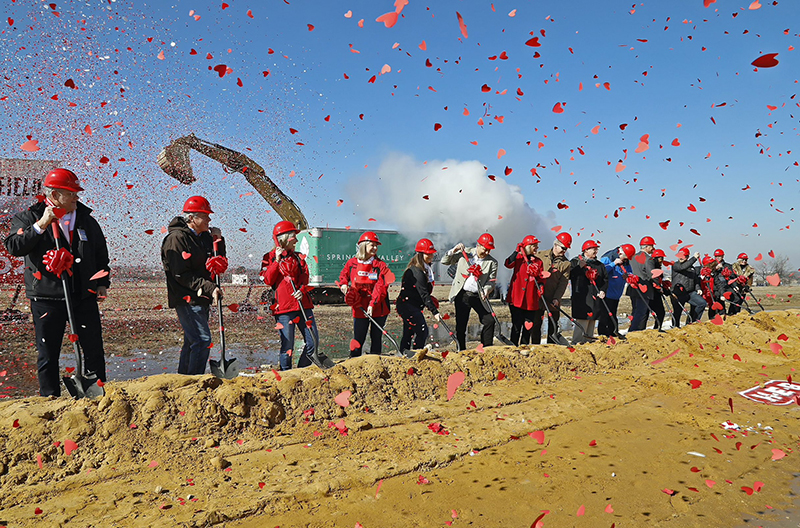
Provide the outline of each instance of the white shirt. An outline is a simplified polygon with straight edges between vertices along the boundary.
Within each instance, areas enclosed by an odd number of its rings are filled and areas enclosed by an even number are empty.
[[[464,285],[463,289],[470,292],[475,293],[479,292],[479,287],[478,282],[474,275],[470,273],[467,278]],[[478,258],[477,256],[473,256],[468,261],[470,265],[478,265],[482,267],[483,259]]]

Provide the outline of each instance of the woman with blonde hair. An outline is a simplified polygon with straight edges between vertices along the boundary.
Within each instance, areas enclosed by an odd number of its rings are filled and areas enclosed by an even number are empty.
[[[356,256],[346,262],[340,275],[338,283],[348,305],[352,306],[353,322],[353,338],[350,349],[350,357],[360,357],[368,332],[370,337],[370,354],[378,355],[381,353],[383,329],[390,310],[388,296],[388,277],[391,273],[386,263],[377,256],[378,248],[381,244],[375,232],[368,231],[361,235],[358,242]],[[370,316],[375,322],[370,321]]]

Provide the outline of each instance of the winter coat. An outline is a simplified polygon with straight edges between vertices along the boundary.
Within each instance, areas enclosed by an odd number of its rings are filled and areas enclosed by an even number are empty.
[[[735,281],[736,275],[732,267],[729,263],[723,261],[718,263],[713,273],[714,281],[714,295],[717,300],[725,300],[725,292],[733,292],[733,282]],[[730,270],[730,274],[727,278],[722,272],[726,269]]]
[[[631,269],[631,273],[639,278],[638,288],[645,300],[649,301],[654,298],[653,288],[652,271],[655,268],[653,259],[644,251],[640,251],[634,255],[630,261]],[[627,295],[631,297],[640,296],[632,286],[627,289]]]
[[[680,288],[677,287],[682,285],[685,292],[689,293],[696,291],[699,286],[699,271],[695,266],[697,259],[693,256],[682,262],[675,260],[672,266],[671,280],[673,285],[673,291],[677,292]]]
[[[598,260],[594,259],[589,260],[581,256],[571,259],[570,279],[572,291],[571,295],[572,317],[579,320],[596,319],[604,309],[603,302],[597,295],[597,291],[605,291],[608,287],[608,280],[605,265]],[[596,275],[593,285],[587,276],[587,269],[595,269]]]
[[[308,292],[309,270],[305,260],[305,255],[284,249],[279,261],[275,259],[275,248],[263,256],[260,274],[267,285],[271,286],[275,294],[275,302],[270,308],[273,314],[277,315],[300,310],[300,304],[293,296],[294,288],[303,290],[302,303],[303,309],[310,309],[314,307]],[[284,260],[288,263],[281,265]],[[294,284],[293,289],[292,280]]]
[[[210,306],[212,293],[217,287],[206,267],[206,263],[209,257],[213,256],[213,239],[208,231],[198,234],[189,228],[183,217],[175,216],[168,226],[168,233],[162,242],[161,251],[161,258],[166,277],[168,300],[168,306],[172,308],[185,305],[191,305]],[[225,256],[224,243],[219,246],[219,256]]]
[[[406,269],[401,280],[401,289],[396,302],[398,306],[402,303],[406,303],[419,309],[428,308],[432,314],[436,315],[438,310],[431,295],[434,285],[429,279],[428,273],[423,269],[416,266],[412,266]]]
[[[456,273],[449,294],[449,299],[452,301],[463,288],[469,274],[468,269],[477,257],[477,248],[466,248],[465,250],[470,258],[469,262],[463,258],[462,252],[450,253],[445,254],[441,261],[443,265],[448,266],[457,263]],[[498,267],[497,259],[488,254],[481,264],[482,275],[477,280],[479,287],[483,289],[483,296],[488,298],[496,285],[496,279]]]
[[[542,309],[541,296],[541,290],[546,282],[543,276],[543,262],[534,255],[525,255],[520,251],[515,251],[504,262],[505,267],[514,270],[509,284],[506,301],[510,305],[525,310],[534,311]]]
[[[734,263],[733,262],[732,266],[734,273],[738,276],[743,276],[747,277],[747,286],[752,286],[755,269],[747,263],[744,267],[738,261]]]
[[[626,261],[620,265],[615,265],[616,256],[613,260],[605,256],[599,260],[604,264],[608,281],[608,286],[606,294],[606,298],[619,300],[623,294],[626,283],[625,276],[631,272],[630,262]]]
[[[570,261],[566,259],[565,255],[557,257],[553,256],[552,248],[547,250],[539,251],[536,255],[543,263],[544,271],[550,274],[545,280],[544,289],[544,293],[545,301],[551,305],[553,300],[561,300],[569,282],[569,271],[571,267]]]
[[[47,205],[43,202],[39,202],[19,213],[12,220],[9,234],[4,242],[7,250],[11,255],[24,258],[25,263],[24,276],[26,295],[29,299],[45,299],[64,300],[63,280],[47,270],[43,262],[44,255],[56,247],[51,225],[58,225],[56,220],[41,234],[37,233],[32,225],[42,218]],[[75,260],[72,266],[72,276],[64,272],[74,298],[79,299],[96,297],[97,288],[110,285],[110,274],[92,279],[98,272],[110,272],[107,243],[99,224],[91,215],[92,209],[78,202],[75,217],[72,243],[64,236],[60,236],[60,245],[68,250],[73,256]]]
[[[369,306],[373,307],[372,317],[382,317],[388,315],[390,311],[388,292],[387,275],[391,273],[385,262],[375,256],[368,264],[361,264],[366,270],[361,270],[365,275],[359,275],[359,260],[354,257],[346,261],[339,278],[339,286],[346,285],[350,288],[356,288],[360,295],[360,303],[352,308],[353,318],[366,319],[362,309],[366,310]]]

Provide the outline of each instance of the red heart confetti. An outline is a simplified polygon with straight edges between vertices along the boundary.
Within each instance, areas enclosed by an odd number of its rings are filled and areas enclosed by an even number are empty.
[[[459,371],[455,372],[448,377],[447,386],[447,401],[451,400],[457,390],[465,380],[465,376],[464,372]]]
[[[334,399],[335,403],[343,408],[348,407],[350,403],[349,399],[351,395],[351,391],[345,390],[338,394]]]

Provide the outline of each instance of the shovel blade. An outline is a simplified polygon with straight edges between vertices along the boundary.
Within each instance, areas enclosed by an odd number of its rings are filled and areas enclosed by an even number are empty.
[[[211,373],[216,377],[223,379],[233,379],[239,376],[239,366],[237,358],[233,358],[233,359],[221,361],[211,360],[209,362]]]
[[[75,375],[71,377],[63,376],[62,380],[70,395],[75,399],[87,398],[92,399],[103,397],[105,394],[104,388],[97,384],[99,380],[95,377],[90,378]]]
[[[335,363],[329,358],[323,354],[319,355],[315,350],[311,357],[313,363],[320,368],[324,370],[330,369],[335,366]]]
[[[501,334],[498,334],[498,339],[504,344],[508,346],[517,346],[508,338],[507,338]]]

